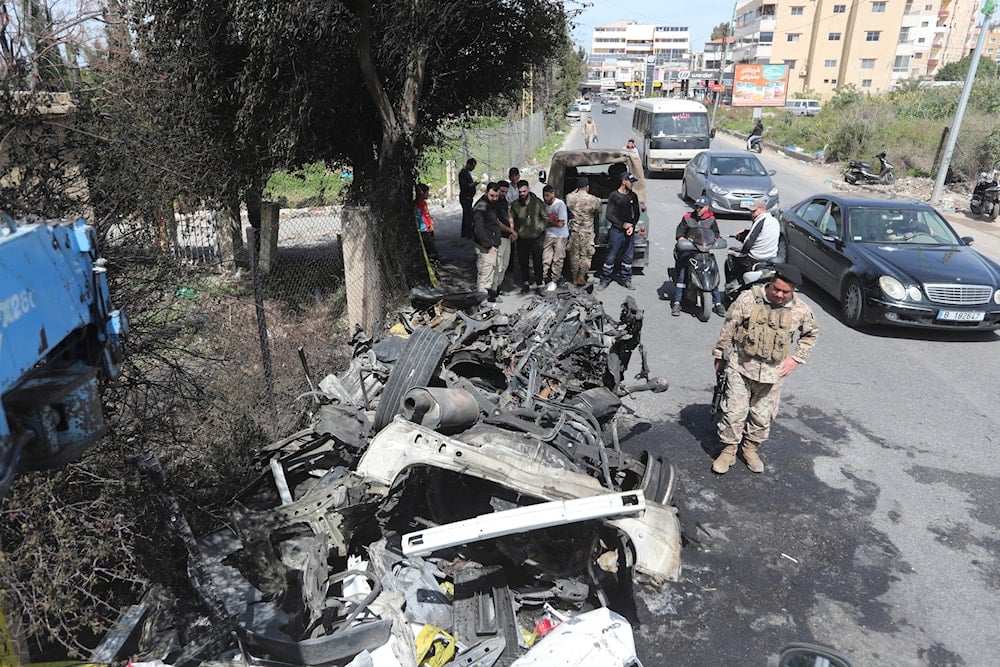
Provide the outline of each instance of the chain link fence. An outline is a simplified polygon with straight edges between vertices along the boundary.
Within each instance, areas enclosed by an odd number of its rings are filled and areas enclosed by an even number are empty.
[[[496,126],[469,128],[460,128],[456,133],[455,149],[449,157],[459,170],[470,157],[477,159],[477,177],[485,181],[506,179],[510,166],[523,167],[530,155],[547,138],[546,118],[542,112],[537,112],[526,117]],[[452,191],[457,193],[457,187],[452,182]]]

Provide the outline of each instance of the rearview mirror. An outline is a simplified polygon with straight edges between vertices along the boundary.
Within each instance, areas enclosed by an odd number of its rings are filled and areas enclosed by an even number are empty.
[[[771,169],[767,172],[769,176],[775,176],[777,172],[775,169]]]
[[[538,172],[538,176],[539,182],[544,183],[546,182],[547,174],[545,170],[541,170]]]
[[[962,243],[967,246],[971,246],[974,242],[974,238],[971,236],[962,236],[961,239]]]
[[[709,137],[714,139],[716,135],[716,130],[717,129],[713,128],[710,130]]]

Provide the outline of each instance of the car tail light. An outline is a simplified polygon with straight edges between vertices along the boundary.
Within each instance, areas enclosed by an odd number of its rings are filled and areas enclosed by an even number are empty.
[[[641,204],[640,207],[641,212],[646,212],[647,208],[645,204]]]

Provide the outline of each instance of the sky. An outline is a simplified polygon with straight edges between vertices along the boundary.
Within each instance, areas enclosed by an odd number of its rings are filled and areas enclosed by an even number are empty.
[[[568,12],[580,10],[575,19],[576,27],[573,32],[574,41],[589,52],[594,26],[620,21],[679,26],[689,27],[692,51],[699,52],[703,50],[703,43],[710,38],[712,28],[721,23],[730,21],[735,3],[731,0],[564,0]]]

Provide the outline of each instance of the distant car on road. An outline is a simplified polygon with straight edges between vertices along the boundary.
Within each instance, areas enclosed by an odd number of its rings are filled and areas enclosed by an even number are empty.
[[[602,105],[602,114],[614,114],[617,112],[618,106],[617,104],[607,102]]]
[[[565,115],[566,119],[572,122],[576,122],[580,120],[581,116],[581,110],[578,104],[574,103],[569,106]]]
[[[780,218],[787,241],[787,259],[820,288],[840,300],[843,320],[853,328],[875,323],[914,327],[970,330],[995,330],[1000,328],[1000,266],[969,247],[973,238],[960,236],[932,206],[920,201],[875,199],[819,193],[780,212]]]
[[[582,100],[576,104],[581,112],[590,112],[592,109],[592,103],[588,100]]]
[[[748,214],[751,202],[757,198],[765,198],[768,202],[768,210],[776,210],[779,204],[778,188],[770,177],[776,174],[774,170],[767,170],[755,155],[742,151],[703,151],[688,161],[683,173],[681,187],[682,197],[691,201],[702,195],[709,199],[711,210],[717,214]]]

